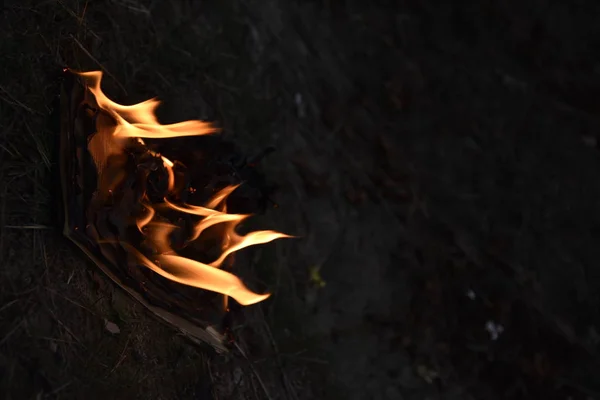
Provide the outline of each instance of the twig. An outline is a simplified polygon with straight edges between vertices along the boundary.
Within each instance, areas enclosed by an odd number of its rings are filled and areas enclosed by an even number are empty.
[[[119,367],[126,357],[125,353],[128,347],[131,337],[132,336],[128,336],[127,340],[123,349],[119,357],[119,359],[118,361],[108,374],[106,375],[107,377],[109,376]]]
[[[216,394],[216,390],[214,386],[215,380],[214,375],[213,375],[211,366],[210,361],[208,358],[206,361],[206,365],[208,372],[209,377],[211,382],[211,392],[215,400],[218,400],[218,398]]]
[[[252,390],[255,399],[260,399],[260,396],[259,396],[255,381],[253,380],[255,379],[250,379],[250,383]]]
[[[296,393],[294,392],[285,372],[282,363],[281,363],[279,350],[274,338],[268,325],[264,318],[264,314],[262,319],[263,323],[268,336],[274,351],[275,351],[275,358],[278,366],[280,370],[282,379],[285,387],[288,394],[291,398],[297,399]],[[262,315],[262,309],[261,312]]]
[[[68,13],[74,18],[78,21],[79,25],[83,26],[88,32],[98,40],[102,40],[101,39],[93,30],[89,28],[85,20],[85,13],[87,8],[88,2],[86,1],[85,7],[81,17],[76,14],[75,12],[65,5],[62,1],[58,0],[57,1],[63,8]]]
[[[98,61],[76,38],[71,34],[69,36],[85,54],[101,68],[107,75],[113,79],[126,95],[128,94],[125,88],[119,81],[110,71],[106,69],[103,64]]]
[[[4,225],[6,218],[6,195],[9,191],[6,185],[3,191],[2,196],[0,196],[0,263],[3,264],[4,256],[3,257],[4,251],[4,236],[3,231]]]
[[[221,82],[220,82],[206,74],[204,74],[204,77],[206,81],[210,84],[212,84],[222,89],[224,89],[230,92],[235,93],[239,93],[240,89],[230,86],[229,86]]]
[[[45,147],[41,142],[38,135],[35,135],[26,121],[24,121],[24,124],[27,130],[30,134],[34,142],[41,157],[43,162],[48,170],[52,169],[51,168],[51,163],[48,156],[47,151],[48,150],[43,147]],[[34,186],[37,188],[39,185]]]
[[[138,6],[131,4],[126,4],[130,2],[122,1],[120,1],[114,0],[114,3],[130,10],[139,13],[143,14],[149,17],[150,15],[150,10],[140,5]]]
[[[283,357],[288,357],[293,358],[297,360],[304,361],[308,363],[312,363],[324,365],[329,365],[328,361],[316,358],[307,357],[303,357],[294,355],[282,354]]]
[[[68,344],[77,344],[77,342],[70,340],[60,339],[51,337],[43,336],[38,336],[35,338],[39,339],[54,342],[58,342]]]
[[[244,358],[245,358],[249,365],[252,371],[259,383],[262,389],[263,390],[267,400],[272,400],[272,398],[269,393],[264,383],[253,364],[248,358],[244,351],[242,349],[236,341],[234,344],[236,348]]]
[[[0,96],[0,99],[4,100],[7,103],[13,105],[18,106],[22,108],[28,112],[34,114],[42,115],[42,113],[31,108],[24,104],[13,96],[2,86],[0,84],[0,90],[9,98],[3,97],[5,96]]]
[[[3,144],[0,144],[0,148],[10,155],[11,157],[15,158],[17,157],[15,153],[9,149]]]
[[[33,225],[24,225],[20,226],[12,225],[6,225],[3,227],[10,229],[20,229],[41,230],[49,230],[54,228],[50,226],[35,224],[31,224]]]
[[[143,377],[139,379],[137,383],[138,383],[138,385],[142,382],[147,379],[150,374],[151,373],[146,373]]]
[[[49,291],[49,292],[55,295],[60,297],[74,305],[83,309],[87,311],[91,314],[95,316],[100,317],[100,315],[89,308],[67,297],[52,289],[48,288],[45,289]]]
[[[19,299],[15,299],[11,301],[7,303],[6,303],[1,307],[0,308],[0,312],[4,311],[6,309],[12,305],[19,301]]]
[[[47,310],[56,322],[65,329],[66,332],[80,345],[85,349],[86,347],[76,335],[61,321],[59,320],[51,309],[47,308]]]
[[[48,256],[46,250],[45,243],[42,239],[41,244],[41,248],[44,265],[44,277],[48,283],[49,280],[48,278],[49,276],[49,271]]]
[[[65,389],[72,384],[72,381],[68,381],[68,382],[60,386],[56,389],[55,389],[47,395],[55,395],[61,391]]]
[[[36,238],[39,231],[40,230],[33,230],[33,234],[31,235],[32,239],[31,255],[32,257],[31,264],[34,265],[36,264],[36,252],[35,250],[37,249],[36,242]],[[35,196],[38,189],[36,188],[40,185],[35,185],[34,188],[34,196],[36,197],[38,196]]]
[[[0,341],[0,345],[4,344],[24,323],[25,321],[25,319],[23,319],[13,327]]]

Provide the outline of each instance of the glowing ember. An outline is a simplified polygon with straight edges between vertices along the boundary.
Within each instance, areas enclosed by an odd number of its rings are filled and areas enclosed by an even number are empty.
[[[182,284],[220,293],[233,298],[242,305],[250,305],[266,299],[270,294],[258,294],[251,291],[233,274],[219,269],[228,255],[249,246],[266,243],[279,238],[291,237],[275,231],[256,231],[243,236],[236,234],[236,226],[250,215],[227,214],[226,199],[239,186],[228,186],[217,193],[203,205],[177,204],[165,197],[162,202],[152,203],[145,193],[139,206],[144,212],[136,214],[135,223],[154,251],[153,256],[147,256],[130,243],[121,243],[143,266],[168,279]],[[106,113],[96,118],[96,131],[88,143],[88,150],[98,170],[98,192],[101,198],[108,198],[127,176],[122,159],[128,148],[135,142],[137,146],[145,146],[143,139],[163,139],[210,134],[217,131],[210,123],[199,121],[188,121],[166,125],[160,124],[154,113],[160,102],[154,99],[128,106],[118,104],[108,98],[101,90],[101,71],[78,73],[85,81],[97,104]],[[223,224],[220,256],[211,263],[204,263],[177,255],[173,248],[172,236],[179,227],[167,222],[159,213],[162,208],[198,218],[190,235],[184,242],[184,246],[202,238],[202,232],[218,224]],[[145,149],[155,159],[160,159],[167,176],[167,195],[178,195],[174,161]]]

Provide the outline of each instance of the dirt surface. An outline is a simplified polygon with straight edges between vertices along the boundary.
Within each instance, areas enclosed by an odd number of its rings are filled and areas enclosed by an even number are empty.
[[[600,399],[598,344],[600,340],[600,245],[600,157],[598,153],[600,68],[600,6],[591,1],[560,4],[546,1],[512,2],[375,2],[205,1],[143,1],[5,0],[0,17],[0,191],[0,397],[7,399],[134,399],[277,399],[526,399]],[[247,323],[237,327],[247,346],[261,348],[245,361],[217,355],[192,344],[155,320],[98,272],[53,229],[57,206],[53,201],[56,129],[50,118],[60,70],[64,65],[81,70],[104,69],[106,93],[122,104],[158,96],[165,101],[161,116],[170,121],[194,118],[214,120],[224,128],[223,135],[252,156],[271,144],[277,149],[261,163],[266,177],[278,185],[277,206],[256,221],[258,225],[301,236],[245,252],[238,268],[268,286],[275,294],[265,303],[247,308]]]

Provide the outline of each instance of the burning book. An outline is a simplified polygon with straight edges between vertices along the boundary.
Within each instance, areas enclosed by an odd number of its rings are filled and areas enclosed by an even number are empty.
[[[116,283],[156,315],[197,341],[205,342],[222,351],[226,350],[222,326],[229,296],[244,307],[265,300],[270,294],[254,292],[229,270],[233,253],[248,246],[265,243],[290,236],[274,231],[258,231],[240,235],[237,227],[251,215],[242,211],[252,200],[238,195],[241,178],[227,165],[220,165],[211,152],[216,149],[215,141],[193,142],[199,136],[211,137],[217,131],[212,124],[201,121],[188,121],[167,125],[160,124],[154,112],[160,103],[154,99],[128,106],[118,104],[108,98],[101,90],[102,73],[98,71],[81,73],[66,70],[61,100],[60,172],[64,210],[64,235],[73,242]]]

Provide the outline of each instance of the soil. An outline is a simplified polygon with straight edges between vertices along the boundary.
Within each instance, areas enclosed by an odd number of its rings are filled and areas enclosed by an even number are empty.
[[[572,4],[537,0],[525,2],[354,2],[257,0],[208,1],[78,0],[4,0],[0,17],[0,258],[0,397],[7,399],[434,399],[600,399],[600,298],[600,246],[600,156],[598,152],[600,68],[600,3],[584,0]],[[158,113],[165,122],[196,118],[214,121],[224,128],[222,135],[251,156],[272,145],[276,149],[259,163],[267,180],[277,185],[276,206],[254,220],[257,226],[299,236],[244,251],[236,261],[240,276],[270,288],[274,295],[262,304],[244,308],[244,321],[233,327],[248,358],[220,355],[192,343],[152,317],[96,269],[55,230],[55,148],[58,131],[50,118],[63,66],[81,70],[105,70],[104,90],[118,102],[129,104],[158,96],[165,102]]]

